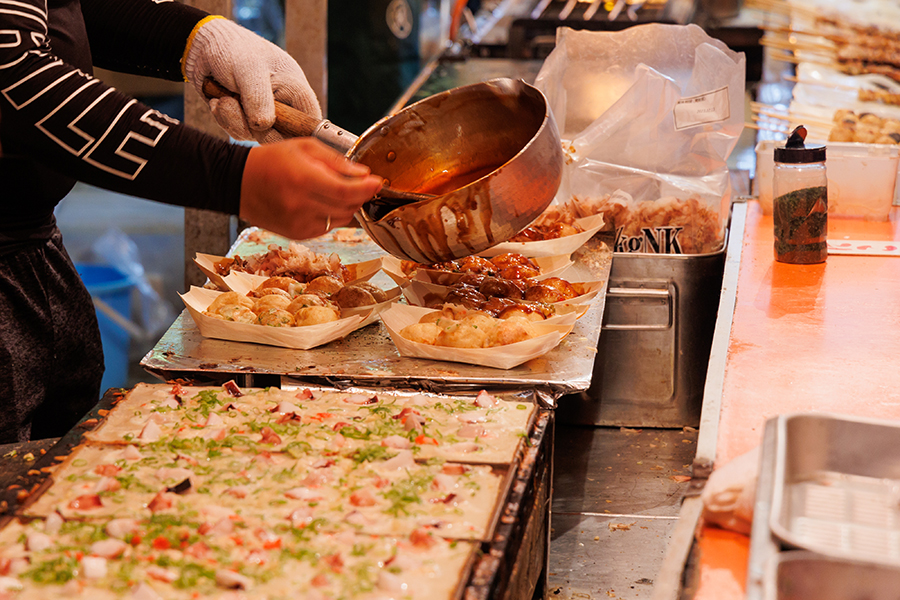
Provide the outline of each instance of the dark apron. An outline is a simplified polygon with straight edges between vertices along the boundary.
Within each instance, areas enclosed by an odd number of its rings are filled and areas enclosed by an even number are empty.
[[[10,443],[63,435],[98,402],[104,365],[100,333],[92,300],[64,247],[60,231],[53,225],[47,238],[16,244],[14,248],[0,246],[0,443]]]

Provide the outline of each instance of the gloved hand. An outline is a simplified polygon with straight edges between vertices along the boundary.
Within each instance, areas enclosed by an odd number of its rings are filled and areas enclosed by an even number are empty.
[[[212,18],[197,29],[188,44],[183,65],[185,78],[203,98],[202,86],[205,79],[210,76],[223,86],[239,95],[240,101],[234,98],[207,99],[208,105],[218,124],[235,139],[268,143],[282,140],[283,136],[272,128],[275,118],[274,100],[278,100],[319,119],[323,117],[317,99],[302,70],[293,58],[275,44],[225,18]]]

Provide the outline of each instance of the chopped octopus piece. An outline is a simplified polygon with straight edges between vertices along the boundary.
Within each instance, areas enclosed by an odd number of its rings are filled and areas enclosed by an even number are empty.
[[[420,548],[430,548],[436,544],[438,544],[431,532],[423,528],[418,528],[411,532],[409,540],[414,546]]]
[[[103,505],[99,495],[95,494],[86,494],[77,497],[69,503],[69,508],[77,510],[90,510],[102,507]]]
[[[364,507],[374,506],[377,502],[376,499],[370,490],[364,488],[353,492],[350,496],[350,502],[353,506]]]
[[[223,389],[230,395],[236,398],[240,397],[244,395],[242,391],[234,381],[230,379],[230,381],[223,383]]]
[[[100,579],[106,577],[108,572],[107,559],[99,556],[84,556],[81,562],[83,576],[87,579]]]
[[[94,490],[98,494],[102,492],[114,492],[121,489],[121,484],[118,479],[111,477],[101,477],[95,485]]]
[[[101,540],[93,543],[90,548],[90,552],[92,555],[107,558],[116,558],[121,556],[129,546],[123,541],[118,539],[110,538],[111,539]]]
[[[210,412],[204,425],[204,427],[211,428],[222,428],[225,424],[224,420],[222,419],[220,415],[214,412]]]
[[[282,439],[277,435],[271,427],[265,426],[260,431],[262,437],[260,442],[266,444],[272,444],[276,445],[282,443]]]
[[[312,501],[321,499],[321,495],[316,492],[305,487],[295,487],[284,492],[284,495],[292,499]]]
[[[119,473],[123,469],[119,466],[111,463],[101,464],[94,468],[94,473],[106,477],[113,477]]]
[[[415,466],[415,462],[411,451],[407,450],[400,450],[395,456],[381,463],[381,467],[388,470],[411,468]]]
[[[152,564],[147,567],[145,571],[148,576],[153,579],[167,583],[171,583],[178,578],[178,572],[173,569],[168,569]]]
[[[162,435],[162,431],[157,423],[151,419],[144,426],[139,436],[139,439],[144,442],[150,443],[158,441]]]
[[[130,534],[134,532],[138,529],[138,523],[135,519],[129,518],[117,518],[109,521],[105,526],[105,530],[108,535],[113,538],[123,540]]]
[[[137,447],[133,445],[128,445],[123,451],[122,455],[124,459],[131,461],[142,460],[143,456]]]
[[[172,508],[175,503],[175,494],[170,493],[165,490],[160,490],[148,504],[148,509],[152,512],[156,512]]]
[[[285,401],[281,401],[274,407],[269,412],[284,414],[293,413],[300,413],[301,411],[300,407],[290,402]]]
[[[475,405],[481,408],[491,408],[499,405],[500,401],[496,398],[484,390],[481,390],[477,396],[475,400]]]
[[[52,538],[48,534],[36,531],[32,531],[27,534],[26,539],[26,549],[32,552],[41,552],[50,548],[53,544]]]
[[[64,521],[63,517],[58,512],[54,511],[49,514],[45,520],[44,525],[44,532],[49,535],[54,535],[59,532]]]
[[[458,431],[458,435],[463,438],[472,438],[483,437],[485,434],[485,429],[479,425],[471,424],[466,424],[461,427]]]
[[[387,437],[381,441],[381,446],[397,449],[406,449],[410,448],[412,444],[407,438],[397,435],[392,435]]]
[[[343,402],[350,404],[362,406],[377,404],[378,403],[378,399],[377,395],[370,396],[362,394],[352,394],[343,398]]]
[[[215,572],[215,581],[220,586],[229,589],[237,589],[246,590],[250,588],[252,584],[252,580],[250,578],[228,569],[220,569]]]
[[[468,468],[464,465],[456,463],[445,463],[441,469],[442,473],[450,475],[461,475],[467,472]]]

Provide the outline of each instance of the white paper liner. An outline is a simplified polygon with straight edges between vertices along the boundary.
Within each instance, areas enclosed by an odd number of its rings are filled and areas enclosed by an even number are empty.
[[[435,283],[436,278],[444,284],[451,285],[463,276],[463,273],[456,273],[427,269],[417,269],[410,277],[403,273],[400,260],[392,256],[385,256],[383,260],[382,268],[397,284],[402,286],[405,281],[422,281],[428,283]],[[529,279],[540,280],[555,276],[569,268],[574,264],[569,253],[560,255],[539,257],[531,259],[541,270],[540,275]]]
[[[535,328],[541,336],[512,344],[487,348],[455,348],[443,346],[434,346],[410,341],[399,334],[404,327],[418,322],[425,315],[435,310],[425,308],[395,304],[382,314],[381,318],[399,352],[402,356],[444,361],[459,362],[502,369],[510,369],[553,350],[572,329],[572,324],[560,324],[534,323]]]
[[[207,316],[202,313],[222,292],[192,286],[188,293],[180,295],[198,328],[204,337],[234,341],[255,343],[304,350],[314,348],[343,337],[372,320],[373,309],[368,313],[350,315],[333,322],[299,327],[273,327],[254,324],[232,322]]]
[[[605,223],[603,214],[598,214],[574,220],[584,231],[576,234],[554,239],[525,242],[504,242],[479,253],[480,256],[488,258],[507,253],[518,253],[530,258],[565,255],[570,255],[587,242],[590,238],[604,227]]]
[[[347,285],[368,281],[382,269],[382,258],[378,258],[367,261],[346,264],[350,280],[343,283]],[[227,257],[198,253],[194,257],[194,262],[201,270],[219,289],[235,291],[228,287],[227,277],[223,277],[216,272],[215,264]],[[268,277],[252,275],[256,277]]]
[[[432,297],[445,298],[449,291],[450,287],[413,280],[407,285],[401,288],[408,303],[417,306],[425,306]],[[591,281],[589,282],[571,282],[578,283],[586,289],[585,293],[571,299],[551,304],[556,306],[569,304],[580,305],[589,305],[602,289],[604,281]]]

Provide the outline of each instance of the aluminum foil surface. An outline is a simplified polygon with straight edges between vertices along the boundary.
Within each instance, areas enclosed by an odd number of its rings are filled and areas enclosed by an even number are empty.
[[[187,312],[183,311],[141,363],[145,369],[165,379],[190,374],[213,376],[232,373],[282,376],[287,381],[316,382],[340,388],[356,385],[362,386],[417,389],[446,393],[480,389],[501,390],[532,389],[542,405],[553,406],[560,396],[585,390],[590,386],[605,303],[606,290],[612,259],[611,244],[599,237],[595,237],[573,255],[574,265],[561,276],[573,281],[604,281],[604,286],[591,307],[561,344],[543,356],[508,370],[457,363],[401,357],[380,320],[341,339],[312,350],[297,350],[204,338]],[[344,263],[360,262],[386,255],[360,229],[340,228],[318,238],[302,241],[303,245],[318,253],[336,252]],[[289,240],[258,228],[250,228],[241,233],[229,253],[243,256],[266,251],[270,244],[288,246]],[[379,273],[371,282],[385,289],[396,285],[383,273]]]

